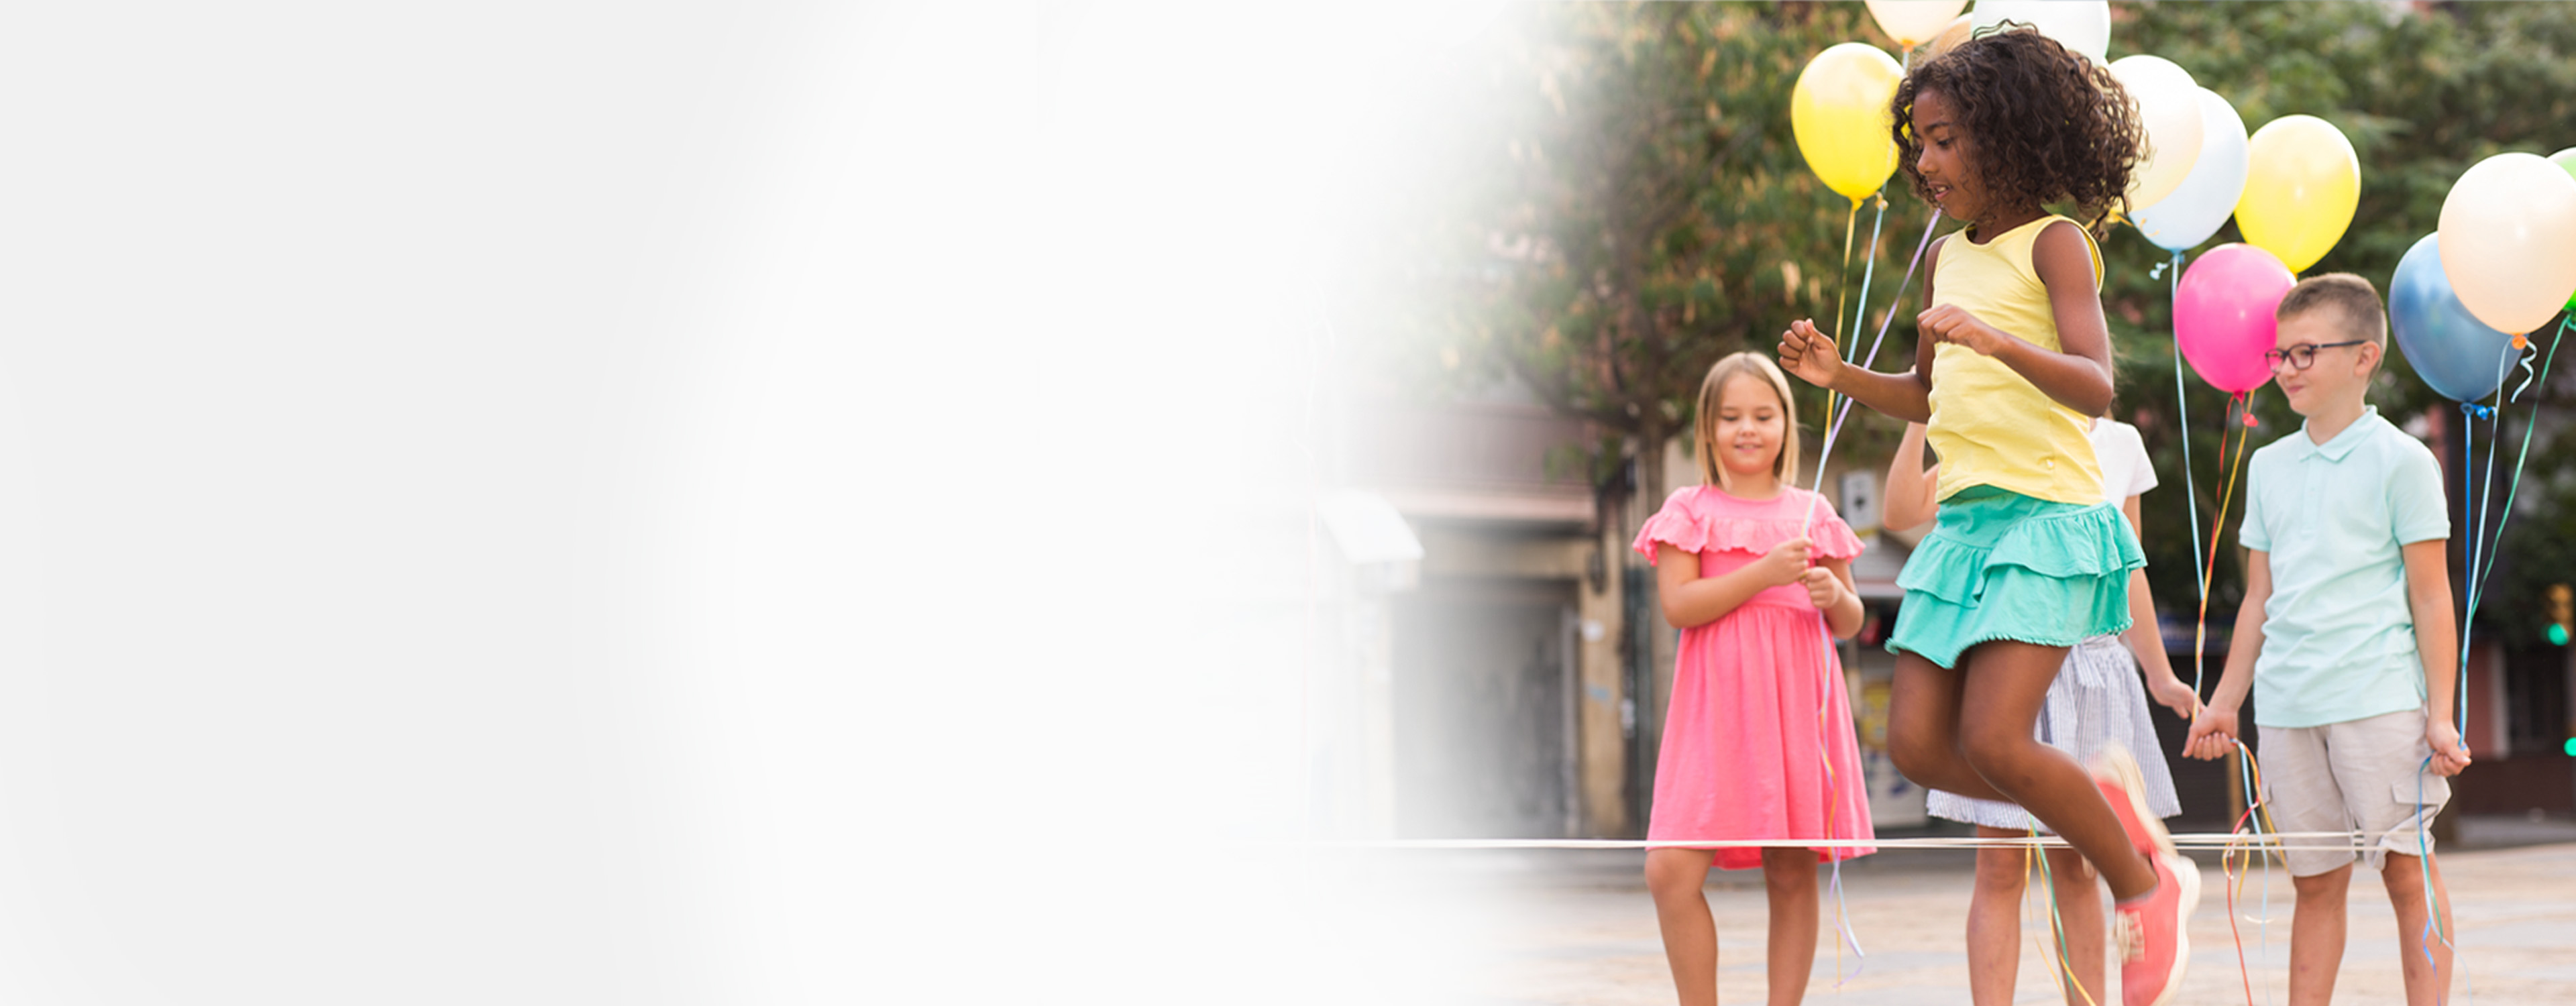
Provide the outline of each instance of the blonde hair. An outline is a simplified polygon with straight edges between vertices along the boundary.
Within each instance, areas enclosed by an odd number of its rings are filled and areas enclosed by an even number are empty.
[[[1714,440],[1720,398],[1726,383],[1738,376],[1752,376],[1766,383],[1780,399],[1784,430],[1781,446],[1773,465],[1773,475],[1785,484],[1794,481],[1800,467],[1800,438],[1790,387],[1783,372],[1766,356],[1752,352],[1736,352],[1717,361],[1708,371],[1698,395],[1695,420],[1696,458],[1706,485],[1723,487],[1723,472]]]

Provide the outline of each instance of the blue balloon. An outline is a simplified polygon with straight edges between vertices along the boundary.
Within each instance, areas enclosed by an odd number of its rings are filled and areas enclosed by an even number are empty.
[[[2512,347],[2513,336],[2482,324],[2458,299],[2442,268],[2436,233],[2420,238],[2402,258],[2391,282],[2388,300],[2390,320],[2396,341],[2417,374],[2442,396],[2463,402],[2481,399],[2496,390],[2520,353]]]

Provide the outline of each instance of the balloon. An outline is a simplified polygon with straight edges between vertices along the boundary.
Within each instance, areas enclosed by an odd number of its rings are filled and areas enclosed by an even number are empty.
[[[2099,66],[2105,62],[2110,23],[2107,0],[1977,0],[1971,14],[1975,30],[1985,30],[2009,20],[2031,25],[2069,50],[2087,57]]]
[[[1904,49],[1913,49],[1933,39],[1966,8],[1966,0],[1867,0],[1866,6],[1879,27]]]
[[[1826,49],[1809,62],[1793,86],[1791,113],[1794,138],[1809,165],[1830,188],[1857,203],[1883,186],[1897,168],[1897,149],[1892,136],[1889,109],[1903,71],[1884,51],[1863,43],[1842,43]]]
[[[2232,242],[2210,250],[2189,266],[2179,282],[2174,309],[2175,337],[2186,360],[2207,383],[2225,392],[2242,393],[2258,388],[2271,377],[2264,353],[2275,348],[2277,303],[2296,281],[2292,273],[2269,250]]]
[[[2204,114],[2200,104],[2198,87],[2186,70],[2157,56],[2137,54],[2112,62],[2108,69],[2137,102],[2147,145],[2133,173],[2127,201],[2131,211],[2153,205],[2169,196],[2196,164],[2203,141]]]
[[[1927,58],[1936,58],[1969,38],[1973,29],[1973,19],[1968,15],[1962,14],[1947,25],[1928,43]]]
[[[2569,237],[2576,224],[2576,178],[2551,161],[2529,153],[2503,153],[2480,161],[2461,176],[2447,195],[2439,217],[2440,253],[2443,271],[2462,304],[2485,325],[2510,333],[2527,333],[2544,325],[2576,291],[2576,241]]]
[[[2311,115],[2291,115],[2276,119],[2256,131],[2249,140],[2247,182],[2236,206],[2236,218],[2246,242],[2270,250],[2295,273],[2316,263],[2340,240],[2357,208],[2360,178],[2357,155],[2347,138],[2334,126]]]
[[[2572,176],[2576,176],[2576,148],[2567,148],[2549,156],[2548,160],[2567,170]],[[2576,312],[2576,294],[2572,294],[2564,307],[2567,311]]]
[[[2388,311],[2395,340],[2418,375],[2439,394],[2457,401],[2473,401],[2493,392],[2507,372],[2508,361],[2520,354],[2512,348],[2514,336],[2483,324],[2461,303],[2444,273],[2437,233],[2420,238],[2400,260],[2389,288]]]
[[[2174,191],[2154,205],[2132,213],[2132,222],[2152,243],[2169,251],[2184,251],[2210,239],[2234,212],[2246,181],[2248,137],[2242,120],[2226,100],[2205,88],[2197,88],[2197,95],[2203,116],[2202,143],[2198,160]]]

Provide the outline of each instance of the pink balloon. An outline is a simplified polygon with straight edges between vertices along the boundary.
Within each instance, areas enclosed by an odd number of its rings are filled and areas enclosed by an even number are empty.
[[[2296,282],[2294,275],[2272,252],[2250,245],[2233,242],[2211,249],[2190,265],[2179,281],[2174,314],[2175,335],[2184,358],[2209,385],[2231,393],[2245,393],[2264,384],[2271,376],[2264,354],[2275,347],[2277,325],[2274,312],[2282,297]]]

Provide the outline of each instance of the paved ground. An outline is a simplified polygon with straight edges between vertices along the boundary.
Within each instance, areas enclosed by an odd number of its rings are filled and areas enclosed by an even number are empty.
[[[1583,851],[1350,853],[1318,862],[1316,893],[1335,892],[1333,952],[1366,976],[1367,1000],[1502,1004],[1666,1004],[1674,1001],[1651,908],[1639,876],[1643,853]],[[2576,1003],[2576,843],[2445,854],[2442,860],[2460,920],[2461,966],[2467,981],[2453,986],[2453,1002],[2473,1006]],[[1849,915],[1868,958],[1843,954],[1839,986],[1830,945],[1821,945],[1809,1002],[1868,1004],[1956,1004],[1968,1001],[1960,933],[1969,891],[1968,853],[1902,850],[1869,857],[1844,868]],[[2284,1003],[2290,890],[2286,874],[2273,872],[2268,913],[2259,871],[2241,896],[2236,914],[2247,966],[2240,970],[2215,860],[2210,860],[2206,896],[2192,923],[2193,962],[2182,1003],[2244,1003],[2248,977],[2254,1004]],[[2347,955],[2335,1002],[2360,1006],[2402,1003],[2394,916],[2374,877],[2356,875]],[[1764,919],[1758,873],[1713,874],[1709,894],[1721,931],[1721,1000],[1727,1004],[1762,1002]],[[2043,952],[2025,942],[2018,1002],[2057,1003]]]

